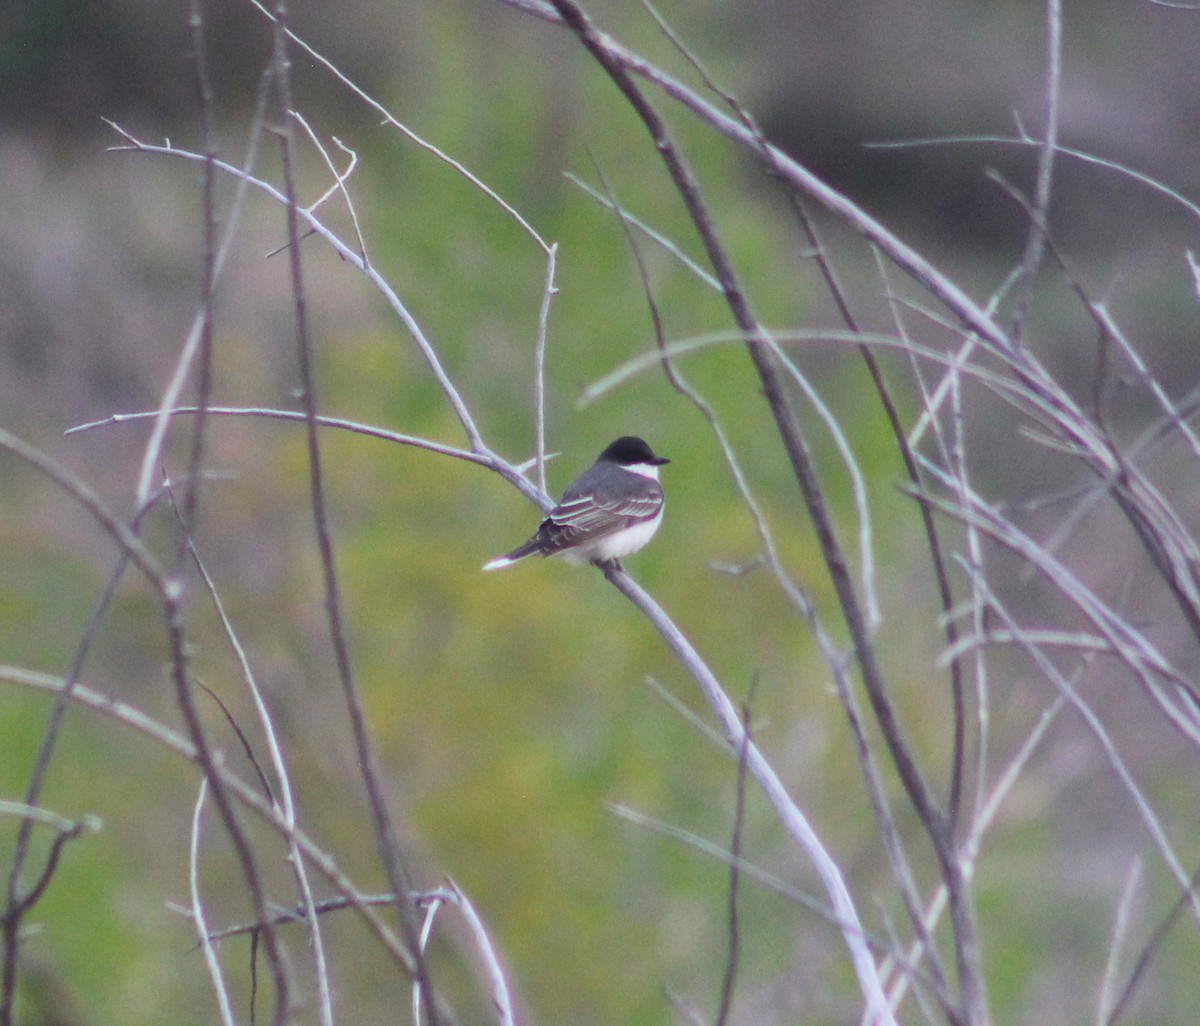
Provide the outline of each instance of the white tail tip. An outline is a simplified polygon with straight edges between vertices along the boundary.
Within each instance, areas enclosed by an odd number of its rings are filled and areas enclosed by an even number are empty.
[[[482,568],[483,571],[491,571],[500,569],[508,566],[517,561],[506,557],[498,557],[485,564]]]

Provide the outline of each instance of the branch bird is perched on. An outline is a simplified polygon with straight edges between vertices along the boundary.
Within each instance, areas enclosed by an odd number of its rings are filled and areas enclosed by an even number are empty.
[[[657,530],[662,520],[664,497],[658,479],[659,467],[671,461],[655,455],[648,444],[639,437],[623,436],[610,444],[593,464],[566,489],[560,502],[542,523],[533,538],[507,554],[491,560],[482,568],[488,571],[502,568],[535,553],[544,557],[562,553],[571,563],[616,561],[642,548]]]

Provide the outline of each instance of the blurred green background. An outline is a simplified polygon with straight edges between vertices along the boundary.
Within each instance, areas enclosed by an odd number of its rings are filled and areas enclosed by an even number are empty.
[[[491,926],[527,1023],[674,1023],[669,991],[711,1018],[725,962],[727,874],[720,864],[614,816],[605,803],[621,803],[725,845],[733,821],[734,765],[647,686],[651,678],[708,719],[690,685],[646,623],[593,571],[547,562],[481,576],[481,563],[528,536],[538,513],[502,482],[466,464],[331,431],[322,436],[353,656],[406,851],[422,886],[452,876]],[[655,343],[646,300],[620,224],[563,176],[606,177],[624,205],[698,258],[701,252],[642,128],[567,33],[484,1],[293,3],[295,29],[409,127],[473,170],[560,249],[548,355],[549,482],[556,493],[618,433],[640,433],[669,458],[665,527],[630,567],[696,642],[737,700],[753,691],[756,735],[848,873],[870,927],[883,933],[897,906],[840,709],[812,638],[764,574],[717,575],[709,564],[751,561],[759,544],[702,418],[653,370],[586,407],[582,389]],[[132,424],[62,436],[67,427],[156,405],[200,298],[200,178],[195,164],[117,152],[103,116],[148,141],[200,147],[186,5],[155,0],[8,0],[0,27],[0,425],[52,454],[129,515],[146,429]],[[767,2],[664,4],[662,13],[774,138],[984,295],[997,286],[1024,246],[1023,215],[983,173],[995,167],[1028,189],[1030,154],[983,146],[871,151],[861,143],[1039,126],[1045,17],[1035,4]],[[188,921],[167,906],[187,901],[186,840],[197,780],[191,770],[124,729],[72,712],[43,803],[68,816],[97,813],[105,829],[71,845],[24,948],[24,1023],[206,1023],[216,1018]],[[308,58],[296,58],[297,104],[325,142],[338,136],[361,161],[350,185],[371,257],[430,337],[493,447],[516,461],[533,455],[532,366],[545,257],[525,232],[463,179],[386,127]],[[325,630],[300,430],[274,421],[221,419],[210,424],[198,544],[278,719],[307,827],[367,890],[383,890]],[[1099,984],[1116,886],[1141,842],[1132,817],[1079,740],[1046,756],[981,867],[981,920],[997,1021],[1056,1022],[1064,1000]],[[1197,16],[1096,1],[1068,11],[1063,139],[1194,189]],[[897,695],[939,790],[948,771],[945,683],[932,664],[941,642],[912,505],[894,487],[902,471],[860,363],[846,350],[796,352],[842,423],[868,476],[886,616],[880,637]],[[1166,380],[1192,374],[1196,308],[1180,250],[1195,232],[1176,207],[1127,181],[1062,161],[1056,223],[1087,283],[1117,303]],[[0,661],[63,673],[115,556],[86,516],[12,458],[0,456]],[[457,445],[465,440],[403,327],[364,279],[313,238],[303,248],[324,412]],[[655,97],[669,114],[764,322],[781,328],[839,326],[784,201],[743,157]],[[218,293],[214,403],[292,408],[298,380],[287,267],[282,209],[252,194]],[[835,931],[781,896],[747,885],[736,1023],[855,1021],[854,982]],[[807,521],[743,351],[712,347],[682,366],[722,417],[794,573],[842,636]],[[143,586],[127,580],[85,666],[85,679],[175,724],[160,615]],[[270,37],[260,14],[229,0],[204,5],[221,154],[240,161]],[[342,1022],[392,1021],[407,988],[349,915],[328,921]],[[670,339],[730,329],[724,304],[680,264],[648,245],[643,248]],[[0,798],[20,799],[46,722],[47,701],[0,687]],[[209,603],[198,590],[189,602],[195,671],[248,726],[253,714]],[[1065,374],[1090,360],[1093,330],[1060,291],[1045,290],[1030,334]],[[821,219],[865,327],[888,328],[884,289],[866,247]],[[819,890],[757,794],[750,793],[745,854],[796,887]],[[600,25],[682,77],[689,71],[637,2],[589,4]],[[1007,430],[978,438],[981,479],[1015,498],[1045,482]],[[1187,1022],[1195,983],[1172,969],[1198,953],[1186,937],[1153,969],[1146,1022]],[[433,964],[469,1023],[491,1021],[460,932],[451,926]],[[215,925],[247,920],[236,870],[211,816],[204,873]],[[1013,672],[992,743],[1008,752],[1042,711],[1049,689]],[[826,434],[805,408],[820,466],[849,542],[857,531],[846,477]],[[1197,820],[1161,747],[1139,760],[1159,798],[1177,804],[1183,849]],[[329,183],[319,156],[302,141],[301,196],[311,202]],[[165,509],[147,522],[149,541],[168,552],[174,527]],[[245,941],[224,948],[244,1009]],[[187,428],[178,425],[167,469],[186,466]],[[238,763],[235,740],[211,707],[211,730]],[[1088,886],[1070,852],[1096,852]],[[281,850],[273,896],[291,901]],[[279,153],[266,139],[261,174],[276,175]],[[9,853],[16,822],[0,818],[0,852]],[[235,193],[228,179],[217,190],[223,217]],[[297,933],[291,959],[303,976],[306,955]]]

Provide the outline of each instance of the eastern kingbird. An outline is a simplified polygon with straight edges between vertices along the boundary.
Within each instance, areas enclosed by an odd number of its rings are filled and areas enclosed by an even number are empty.
[[[623,436],[609,445],[594,463],[566,489],[560,502],[541,524],[535,536],[509,553],[491,560],[482,568],[487,571],[503,568],[526,556],[536,553],[544,557],[561,553],[571,562],[615,561],[642,548],[656,532],[662,520],[664,496],[658,481],[659,467],[671,461],[655,455],[647,443],[639,437]]]

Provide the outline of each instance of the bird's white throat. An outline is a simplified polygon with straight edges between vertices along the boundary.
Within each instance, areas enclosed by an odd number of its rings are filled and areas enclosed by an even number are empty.
[[[622,469],[646,478],[657,481],[659,480],[659,466],[653,464],[638,463],[626,465],[619,464]]]

